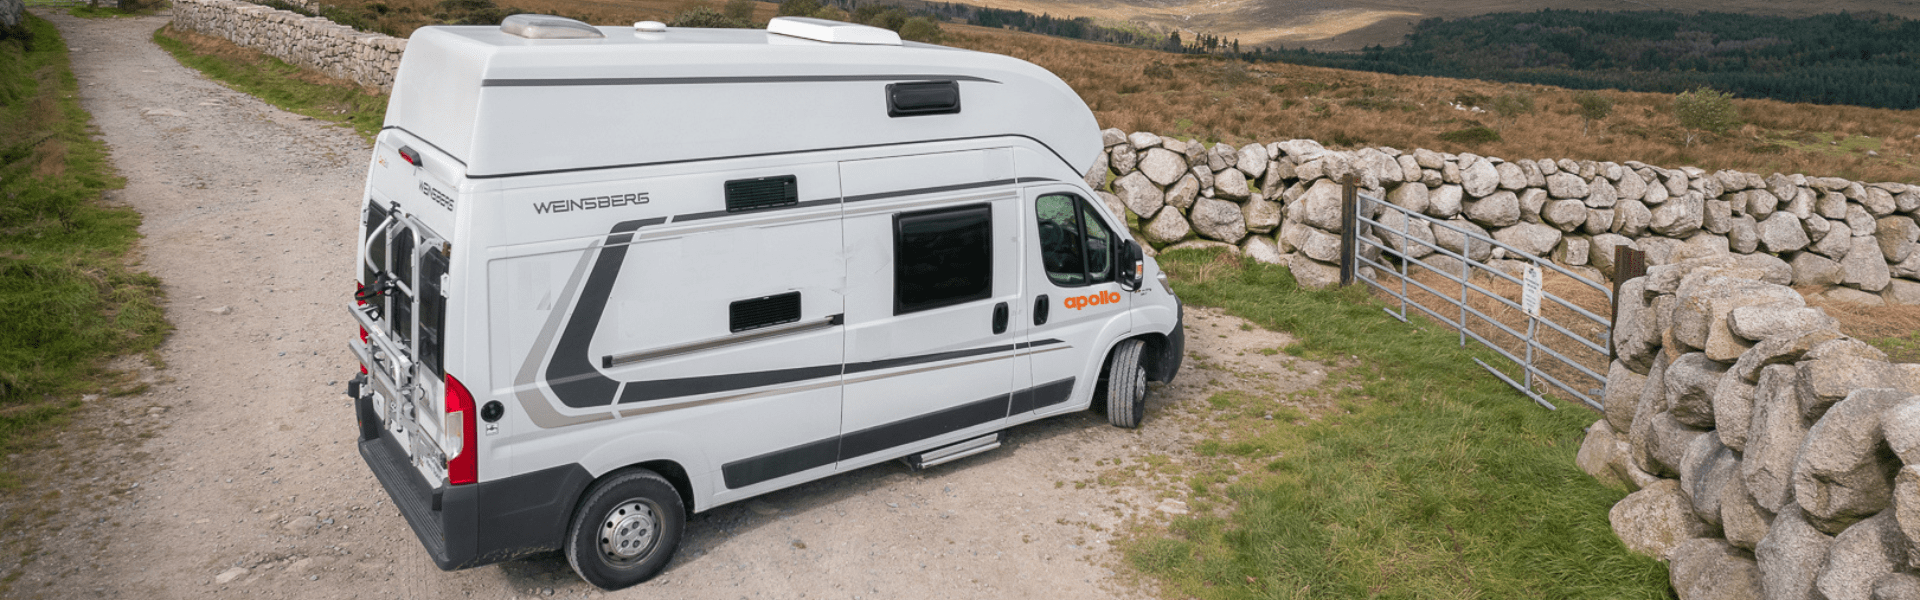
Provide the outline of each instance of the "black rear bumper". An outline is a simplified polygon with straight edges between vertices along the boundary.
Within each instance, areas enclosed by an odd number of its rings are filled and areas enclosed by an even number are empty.
[[[392,432],[377,426],[362,429],[378,431],[378,437],[358,441],[359,452],[440,570],[453,570],[474,567],[560,549],[576,501],[592,478],[583,467],[573,464],[470,485],[432,487],[415,469]],[[365,404],[361,419],[370,418],[370,399],[362,398],[356,401]]]

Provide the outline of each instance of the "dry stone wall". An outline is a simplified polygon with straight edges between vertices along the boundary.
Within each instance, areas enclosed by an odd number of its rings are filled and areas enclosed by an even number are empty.
[[[1341,179],[1354,173],[1365,192],[1469,231],[1483,231],[1501,242],[1568,267],[1593,269],[1599,277],[1611,277],[1614,247],[1623,245],[1647,251],[1649,265],[1666,265],[1681,246],[1728,250],[1741,264],[1765,271],[1767,282],[1824,287],[1836,299],[1868,303],[1920,304],[1919,186],[1897,183],[1860,183],[1835,178],[1664,168],[1646,164],[1542,159],[1509,161],[1492,157],[1387,148],[1332,151],[1309,139],[1234,147],[1110,129],[1102,132],[1107,151],[1087,176],[1114,208],[1136,216],[1141,236],[1157,249],[1182,246],[1231,245],[1258,260],[1289,265],[1303,284],[1319,287],[1337,280]],[[1415,222],[1412,234],[1458,252],[1463,244],[1452,232]],[[1418,243],[1407,243],[1409,254],[1451,271],[1459,266]],[[1501,260],[1506,252],[1496,249],[1474,260]]]
[[[1766,270],[1744,266],[1730,252],[1703,246],[1682,246],[1663,264],[1623,284],[1614,341],[1619,357],[1611,366],[1604,394],[1604,417],[1591,426],[1576,460],[1594,477],[1636,490],[1609,511],[1613,530],[1630,549],[1669,561],[1672,585],[1682,600],[1753,598],[1776,599],[1887,600],[1920,598],[1920,423],[1920,365],[1888,363],[1885,353],[1839,332],[1836,321],[1788,287],[1769,282]]]
[[[22,25],[22,16],[24,12],[24,0],[0,0],[0,27],[14,27]]]
[[[233,0],[174,0],[171,13],[173,26],[179,29],[227,39],[240,46],[257,50],[292,64],[383,91],[390,91],[407,40],[381,34],[361,32],[320,17],[310,17],[291,12]]]

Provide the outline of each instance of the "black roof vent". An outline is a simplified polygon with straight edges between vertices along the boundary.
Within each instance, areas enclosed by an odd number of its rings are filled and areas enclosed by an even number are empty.
[[[889,117],[897,117],[954,114],[961,112],[960,95],[958,81],[933,81],[926,82],[895,83],[887,86]]]

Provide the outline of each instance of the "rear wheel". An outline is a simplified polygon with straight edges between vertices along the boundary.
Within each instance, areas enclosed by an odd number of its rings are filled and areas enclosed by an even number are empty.
[[[1146,371],[1142,362],[1145,343],[1137,339],[1128,339],[1118,344],[1110,355],[1105,388],[1106,414],[1110,423],[1115,426],[1125,428],[1137,428],[1143,423],[1146,389]]]
[[[564,550],[571,565],[584,580],[605,590],[617,590],[643,582],[657,574],[670,560],[681,538],[685,522],[685,510],[680,496],[670,482],[650,470],[635,470],[616,475],[594,485],[577,511],[570,526]]]

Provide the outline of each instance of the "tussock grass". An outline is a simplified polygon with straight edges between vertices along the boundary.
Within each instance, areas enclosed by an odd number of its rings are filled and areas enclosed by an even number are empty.
[[[155,349],[169,329],[159,304],[162,293],[158,280],[129,266],[141,216],[129,207],[103,205],[101,193],[123,185],[108,161],[104,144],[93,138],[89,115],[80,107],[63,40],[50,22],[28,15],[23,34],[0,39],[0,215],[0,452],[12,453],[63,420],[81,391],[99,388],[106,377],[101,363],[109,356]],[[11,475],[0,472],[0,488],[15,485]]]
[[[1572,407],[1547,412],[1472,364],[1471,356],[1491,360],[1491,352],[1459,349],[1456,335],[1437,327],[1404,324],[1388,316],[1360,289],[1318,291],[1300,289],[1284,268],[1216,258],[1216,254],[1181,251],[1160,257],[1183,301],[1219,307],[1264,327],[1291,332],[1300,342],[1281,351],[1345,367],[1324,386],[1340,410],[1299,424],[1255,417],[1243,398],[1219,398],[1217,419],[1229,424],[1195,450],[1202,455],[1240,455],[1253,464],[1233,484],[1216,475],[1195,485],[1196,496],[1217,495],[1231,511],[1197,510],[1172,522],[1166,535],[1141,535],[1124,548],[1131,565],[1163,581],[1167,596],[1205,598],[1668,598],[1667,570],[1659,561],[1629,553],[1611,532],[1606,512],[1624,493],[1601,486],[1576,468],[1573,458],[1594,412]]]
[[[383,124],[388,96],[375,89],[368,89],[348,81],[330,77],[311,70],[303,69],[257,51],[240,47],[224,39],[173,29],[170,25],[155,31],[153,38],[155,43],[170,53],[182,64],[198,70],[215,80],[244,93],[252,95],[289,112],[348,125],[370,142]]]

